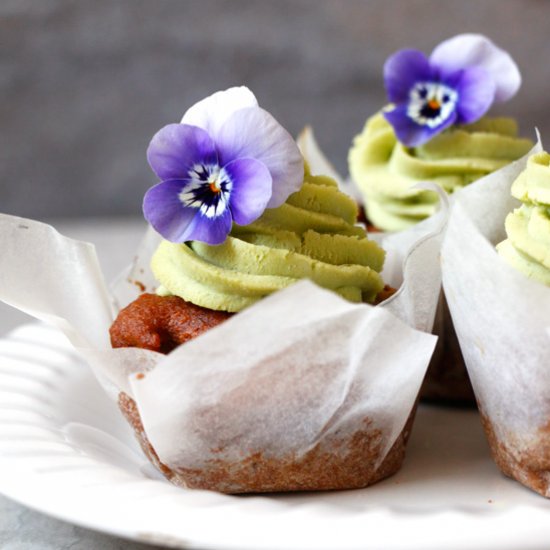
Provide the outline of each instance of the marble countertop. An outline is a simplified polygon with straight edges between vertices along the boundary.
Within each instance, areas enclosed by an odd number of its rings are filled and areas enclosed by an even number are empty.
[[[0,495],[0,547],[4,550],[82,550],[86,549],[117,550],[141,550],[161,548],[144,544],[128,541],[69,524],[49,517],[20,505]],[[100,262],[107,279],[113,278],[125,265],[138,244],[145,229],[144,221],[130,219],[128,220],[93,220],[73,221],[55,220],[51,223],[65,235],[96,244]],[[29,322],[32,318],[0,302],[0,336],[22,323]],[[119,252],[128,248],[128,258],[122,257]]]

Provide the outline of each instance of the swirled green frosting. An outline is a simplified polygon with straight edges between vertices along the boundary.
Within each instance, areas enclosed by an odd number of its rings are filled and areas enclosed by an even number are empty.
[[[503,257],[513,266],[529,277],[550,286],[550,155],[546,152],[540,152],[529,157],[526,168],[513,183],[511,191],[513,196],[520,200],[523,204],[508,215],[505,221],[505,227],[508,238],[496,246],[498,253]]]
[[[436,183],[449,194],[525,155],[533,145],[530,140],[517,137],[517,126],[514,120],[509,118],[484,118],[472,125],[451,127],[422,146],[409,148],[399,143],[391,126],[379,112],[367,121],[362,133],[355,137],[348,159],[350,174],[364,195],[368,219],[381,230],[393,231],[405,229],[428,217],[437,209],[438,197],[435,192],[410,189],[416,184],[427,181]]]
[[[313,176],[306,171],[303,186],[280,207],[266,210],[260,218],[248,226],[234,226],[230,235],[222,245],[213,246],[194,241],[180,244],[163,241],[154,254],[151,265],[154,275],[161,284],[160,293],[173,294],[193,303],[210,309],[234,312],[240,311],[258,300],[303,278],[308,278],[321,286],[334,291],[350,301],[359,302],[372,302],[384,286],[380,276],[385,256],[384,251],[374,242],[369,240],[364,229],[356,225],[357,207],[355,201],[339,190],[335,181],[323,176]]]

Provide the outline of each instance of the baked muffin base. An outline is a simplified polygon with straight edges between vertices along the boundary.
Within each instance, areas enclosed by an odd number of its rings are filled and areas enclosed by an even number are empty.
[[[302,457],[286,456],[275,459],[263,456],[261,452],[253,453],[236,462],[229,462],[222,459],[211,459],[203,469],[178,468],[174,470],[162,463],[146,435],[135,401],[122,391],[118,399],[119,408],[131,426],[140,445],[147,457],[166,478],[176,485],[189,488],[212,490],[229,494],[332,490],[363,488],[390,476],[399,470],[404,459],[406,446],[414,420],[416,404],[405,426],[387,455],[377,467],[381,444],[381,432],[372,426],[370,420],[365,418],[362,424],[352,436],[338,437],[338,433],[326,438]]]
[[[498,437],[493,423],[487,415],[481,412],[481,419],[484,430],[489,443],[493,458],[502,473],[545,497],[550,499],[550,421],[546,426],[539,430],[539,436],[526,448],[519,450],[519,446],[512,437],[508,440],[503,440]]]

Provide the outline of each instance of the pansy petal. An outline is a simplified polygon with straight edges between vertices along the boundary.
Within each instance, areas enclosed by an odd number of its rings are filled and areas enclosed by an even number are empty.
[[[198,127],[180,124],[169,124],[157,132],[152,139],[147,151],[147,159],[155,174],[162,180],[187,178],[189,169],[196,163],[217,164],[217,155],[214,143],[206,131]]]
[[[430,127],[427,125],[419,125],[410,118],[407,113],[408,106],[404,104],[397,106],[391,110],[384,111],[383,115],[392,126],[399,141],[406,146],[411,147],[419,146],[428,141],[434,136],[453,124],[456,119],[456,114],[454,111],[441,125],[434,127]]]
[[[393,103],[399,103],[407,101],[410,89],[418,82],[424,82],[433,80],[436,75],[433,75],[427,57],[421,51],[410,49],[405,49],[397,52],[388,58],[384,66],[384,81],[389,101]]]
[[[258,103],[253,93],[245,86],[233,87],[223,91],[219,91],[193,105],[184,115],[181,122],[202,128],[206,130],[210,135],[215,134],[219,128],[234,111],[249,107],[257,107]]]
[[[184,242],[186,240],[186,232],[196,213],[197,209],[185,207],[178,196],[188,183],[187,181],[180,179],[171,179],[160,183],[151,188],[146,192],[143,203],[143,208],[144,216],[154,229],[166,239],[172,242]]]
[[[271,197],[272,189],[272,180],[270,172],[262,162],[254,159],[239,159],[226,164],[224,168],[232,183],[232,187],[230,199],[230,206],[234,221],[240,225],[247,225],[257,219],[264,211]]]
[[[271,114],[259,107],[242,109],[232,114],[220,129],[219,133],[212,136],[217,146],[221,166],[240,158],[251,158],[261,161],[268,169],[272,178],[272,195],[267,207],[272,208],[279,206],[285,202],[289,195],[298,190],[302,186],[304,171],[303,158],[296,143],[292,137],[276,120]]]
[[[212,245],[220,244],[224,242],[232,227],[232,215],[228,207],[220,215],[213,217],[208,217],[199,210],[195,210],[196,214],[186,231],[185,236],[185,240],[194,240],[203,242]]]
[[[494,99],[495,89],[495,85],[492,79],[487,76],[486,70],[480,67],[473,67],[463,71],[460,79],[456,87],[459,97],[457,105],[457,118],[456,122],[462,124],[468,124],[474,122],[482,117],[489,109]]]
[[[430,62],[434,67],[438,67],[443,75],[463,69],[475,66],[483,67],[488,73],[495,84],[495,100],[501,102],[510,99],[518,90],[521,84],[521,77],[518,67],[509,54],[497,46],[485,36],[477,34],[460,34],[443,42],[435,48],[430,57]]]

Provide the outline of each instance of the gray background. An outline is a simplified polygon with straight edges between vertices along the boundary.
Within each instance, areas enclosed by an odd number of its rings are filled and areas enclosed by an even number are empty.
[[[429,52],[440,41],[459,32],[483,32],[513,54],[522,71],[525,83],[517,97],[494,112],[508,113],[520,119],[523,134],[532,134],[533,125],[538,125],[544,137],[550,135],[550,62],[550,2],[542,0],[339,0],[282,0],[275,2],[235,0],[0,0],[0,211],[40,219],[63,218],[140,216],[142,193],[155,181],[144,157],[150,137],[164,124],[177,121],[191,104],[214,91],[242,83],[252,88],[262,104],[295,135],[306,123],[312,124],[323,148],[341,172],[346,172],[346,154],[352,137],[360,130],[366,117],[385,103],[381,71],[386,56],[407,45]],[[143,545],[125,542],[47,518],[0,497],[0,546],[5,550],[56,549],[146,549]],[[98,223],[75,220],[55,225],[68,235],[88,241]],[[134,222],[104,222],[99,226],[134,243],[140,236]],[[0,335],[26,318],[0,304]],[[122,258],[117,266],[110,255],[104,267],[109,279],[127,260]],[[98,253],[109,251],[108,242],[102,242]]]
[[[236,0],[88,0],[0,0],[0,211],[40,219],[65,217],[140,216],[143,193],[155,180],[145,161],[145,151],[152,134],[166,123],[177,121],[191,104],[216,90],[243,83],[255,92],[261,104],[295,135],[306,123],[312,124],[323,148],[341,172],[346,172],[346,154],[352,137],[361,129],[366,117],[385,103],[381,68],[387,56],[403,46],[416,47],[429,53],[440,40],[464,31],[485,33],[514,56],[523,72],[524,85],[517,97],[492,112],[508,113],[520,119],[523,134],[532,135],[534,124],[549,136],[550,76],[550,2],[539,0],[483,0],[475,1],[411,0],[282,0],[275,2]]]

